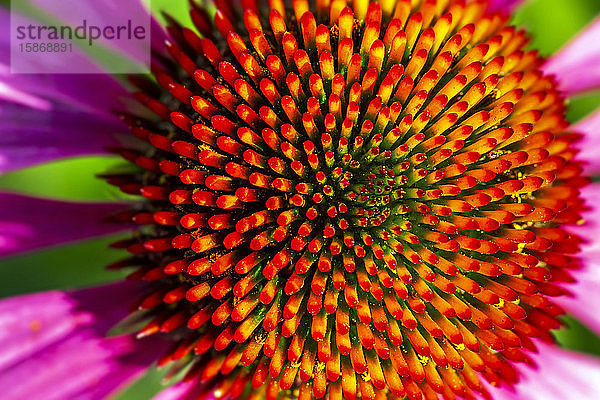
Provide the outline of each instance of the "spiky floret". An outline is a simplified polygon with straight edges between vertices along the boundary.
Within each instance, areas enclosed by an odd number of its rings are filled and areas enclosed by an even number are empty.
[[[139,265],[132,278],[150,281],[151,293],[138,304],[154,317],[139,335],[169,331],[176,343],[160,364],[192,365],[187,378],[207,381],[220,395],[275,398],[281,390],[294,397],[365,398],[474,398],[474,392],[485,392],[480,378],[496,384],[515,382],[518,378],[512,363],[528,361],[527,352],[536,349],[530,338],[553,339],[548,331],[558,327],[562,311],[549,298],[562,294],[580,242],[561,226],[578,221],[581,207],[577,188],[586,183],[571,144],[577,136],[565,132],[564,103],[552,79],[540,73],[538,53],[526,50],[526,33],[506,25],[507,16],[485,13],[486,1],[438,0],[388,0],[380,2],[327,0],[261,3],[218,1],[213,19],[207,10],[192,3],[191,16],[198,33],[171,20],[168,49],[175,64],[163,59],[153,70],[160,89],[143,80],[135,81],[142,90],[135,97],[165,121],[126,117],[135,135],[147,144],[139,150],[118,150],[123,156],[143,169],[133,174],[108,177],[124,191],[146,197],[137,210],[121,215],[142,225],[136,237],[116,244],[134,255],[116,266]]]

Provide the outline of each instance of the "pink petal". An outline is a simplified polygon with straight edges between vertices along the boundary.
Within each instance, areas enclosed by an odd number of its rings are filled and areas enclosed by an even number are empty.
[[[572,314],[591,329],[600,335],[600,314],[597,309],[600,302],[600,243],[599,239],[600,221],[600,206],[598,202],[600,195],[600,184],[595,183],[584,187],[581,191],[581,195],[590,209],[582,217],[586,220],[582,225],[567,227],[570,231],[580,236],[586,241],[582,246],[580,254],[582,265],[580,269],[572,271],[574,277],[578,282],[572,286],[567,288],[573,294],[569,296],[561,296],[553,298],[554,302]]]
[[[2,399],[7,400],[39,399],[50,400],[100,400],[117,391],[140,376],[158,357],[165,348],[164,344],[154,339],[137,340],[131,336],[101,338],[86,329],[62,341],[52,345],[15,366],[0,373],[0,386],[2,390]]]
[[[573,131],[583,134],[582,139],[577,144],[578,149],[580,149],[579,155],[579,159],[585,161],[585,172],[590,175],[595,175],[600,174],[600,157],[598,157],[598,149],[600,149],[600,108],[593,113],[577,123],[572,128]]]
[[[115,134],[126,130],[121,124],[103,116],[90,114],[64,105],[51,105],[52,109],[47,112],[10,103],[0,102],[0,164],[0,173],[2,173],[61,158],[81,155],[104,154],[107,147],[118,145]]]
[[[598,17],[586,28],[581,32],[569,43],[547,61],[543,68],[546,73],[556,75],[559,83],[559,87],[568,95],[572,95],[600,87],[600,17]]]
[[[124,208],[122,204],[74,203],[40,199],[16,194],[0,193],[0,248],[0,257],[62,243],[111,233],[127,229],[127,225],[102,222],[102,219]]]
[[[166,350],[167,343],[157,338],[137,340],[131,336],[105,337],[107,331],[128,314],[128,307],[143,294],[143,287],[133,282],[122,282],[94,288],[67,292],[54,291],[16,297],[0,301],[0,387],[2,391],[1,399],[14,400],[43,398],[49,400],[86,399],[102,399],[137,377]]]
[[[47,347],[66,338],[78,330],[85,329],[94,331],[98,336],[102,336],[117,323],[128,315],[127,307],[140,297],[143,293],[140,286],[133,282],[120,282],[94,288],[67,292],[51,291],[8,298],[0,301],[0,371],[16,364]]]
[[[154,400],[216,400],[216,397],[212,393],[209,387],[195,380],[185,382],[180,382],[163,390],[152,399]]]
[[[522,3],[526,0],[490,0],[488,4],[488,10],[493,12],[498,11],[503,12],[509,14]]]
[[[536,342],[540,353],[532,357],[538,367],[532,368],[521,364],[517,367],[521,374],[521,378],[515,389],[499,388],[486,385],[494,400],[588,400],[600,398],[600,359],[593,357],[561,349],[553,345]]]
[[[0,98],[7,101],[13,101],[19,104],[30,107],[36,109],[46,111],[51,109],[52,105],[49,101],[32,94],[30,94],[19,89],[11,86],[6,82],[0,82]]]

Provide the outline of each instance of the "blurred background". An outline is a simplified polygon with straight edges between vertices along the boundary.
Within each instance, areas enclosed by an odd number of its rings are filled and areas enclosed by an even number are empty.
[[[120,236],[109,236],[47,249],[3,260],[0,269],[0,297],[52,289],[64,289],[98,284],[118,280],[124,277],[128,271],[106,271],[104,266],[123,257],[122,252],[107,247]],[[98,156],[69,159],[37,166],[0,176],[0,190],[15,192],[48,198],[77,201],[117,201],[122,197],[119,191],[94,176],[121,164],[118,157],[108,156]],[[531,48],[539,49],[542,55],[550,55],[563,45],[596,16],[600,14],[600,0],[529,0],[515,15],[513,21],[518,26],[526,26],[533,38]],[[563,347],[600,356],[600,339],[571,317],[565,317],[565,327],[555,334]],[[163,387],[160,382],[164,371],[153,371],[116,398],[120,400],[142,400],[150,398]],[[600,106],[600,90],[569,100],[568,120],[573,123]],[[152,8],[161,19],[159,11],[166,11],[186,24],[189,22],[187,1],[152,0]],[[3,6],[8,7],[8,0],[0,0]]]

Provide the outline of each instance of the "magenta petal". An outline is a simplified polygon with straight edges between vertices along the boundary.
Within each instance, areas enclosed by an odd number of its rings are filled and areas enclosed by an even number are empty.
[[[0,174],[13,170],[61,158],[80,155],[101,154],[106,153],[106,148],[118,144],[114,137],[115,133],[124,132],[121,124],[101,116],[88,114],[72,108],[54,105],[52,110],[46,112],[19,105],[4,103],[0,103],[0,164]]]
[[[596,175],[600,174],[600,157],[598,157],[598,150],[600,147],[600,109],[573,125],[572,130],[583,135],[582,139],[577,143],[577,147],[580,149],[579,158],[585,162],[585,173],[592,175]]]
[[[166,350],[167,343],[157,338],[138,340],[131,336],[105,337],[106,332],[128,314],[128,306],[141,296],[143,286],[133,282],[121,282],[114,284],[69,292],[54,291],[16,297],[0,301],[0,387],[2,391],[0,398],[10,400],[34,399],[57,400],[77,399],[88,400],[103,399],[137,377]]]
[[[488,4],[488,11],[496,11],[503,12],[509,14],[518,6],[526,0],[490,0]]]
[[[205,386],[194,380],[186,382],[180,382],[163,390],[152,399],[155,400],[213,400],[216,398],[209,393],[207,395]]]
[[[542,68],[546,73],[556,75],[560,87],[566,94],[571,95],[590,90],[600,87],[600,17],[597,18],[556,54],[549,59]]]
[[[196,380],[180,382],[163,390],[155,396],[152,400],[217,400],[216,394],[211,386],[201,382],[197,379]],[[224,397],[225,393],[218,397],[220,398]]]
[[[67,337],[79,329],[89,329],[102,336],[117,323],[128,315],[127,307],[142,295],[141,286],[133,282],[121,282],[94,288],[67,292],[51,291],[8,298],[0,301],[0,371],[25,359],[46,347]]]
[[[0,98],[6,101],[10,101],[39,110],[43,110],[46,111],[51,109],[52,105],[49,101],[39,97],[33,94],[30,94],[18,88],[12,86],[7,83],[9,82],[0,82]]]
[[[40,74],[10,74],[8,65],[0,61],[0,100],[23,105],[40,110],[50,110],[53,104],[62,104],[69,107],[74,107],[76,111],[100,115],[113,121],[119,121],[112,111],[124,108],[124,99],[128,98],[129,94],[122,85],[111,76],[102,74],[72,74],[68,75]],[[0,40],[0,57],[5,53],[2,48],[2,43]]]
[[[124,336],[108,338],[99,338],[93,332],[83,330],[65,340],[52,345],[15,366],[0,373],[0,386],[2,390],[2,399],[7,400],[39,399],[52,400],[70,400],[74,399],[89,400],[104,399],[109,395],[141,375],[158,357],[165,346],[155,339],[137,340],[130,336]]]
[[[600,206],[597,202],[600,197],[600,184],[595,183],[584,187],[581,191],[581,195],[590,209],[583,216],[585,222],[581,225],[568,227],[569,231],[578,235],[585,241],[581,247],[580,257],[582,261],[582,265],[580,269],[572,271],[573,277],[578,281],[571,289],[571,295],[555,297],[553,301],[573,315],[591,329],[600,335],[600,314],[597,309],[600,301]]]
[[[0,256],[5,256],[39,248],[76,240],[112,233],[126,229],[122,224],[101,222],[101,220],[123,208],[123,204],[110,204],[76,203],[46,200],[16,194],[0,193]]]
[[[494,400],[588,400],[600,398],[600,359],[574,352],[568,351],[546,343],[536,342],[540,353],[532,357],[537,365],[536,369],[521,364],[517,368],[520,373],[520,380],[515,389],[499,388],[486,385]]]

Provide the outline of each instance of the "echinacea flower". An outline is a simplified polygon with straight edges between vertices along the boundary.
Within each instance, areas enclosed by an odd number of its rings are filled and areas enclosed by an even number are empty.
[[[169,19],[167,47],[154,50],[153,77],[130,77],[139,106],[119,109],[121,119],[114,118],[115,99],[127,92],[110,76],[71,78],[61,85],[62,96],[48,96],[53,77],[14,77],[2,71],[0,83],[4,130],[9,133],[0,147],[0,166],[7,170],[63,156],[94,153],[107,146],[132,165],[128,171],[103,174],[107,181],[139,199],[128,205],[73,204],[2,194],[0,249],[5,255],[136,226],[133,235],[112,245],[130,254],[110,268],[133,268],[132,282],[79,291],[28,295],[0,301],[0,386],[8,399],[30,398],[52,386],[47,398],[103,398],[141,373],[154,361],[184,379],[159,395],[159,399],[218,398],[410,398],[576,399],[597,397],[600,390],[589,382],[600,375],[600,364],[592,358],[574,356],[554,345],[552,331],[561,326],[559,317],[569,310],[593,328],[600,327],[591,302],[597,298],[594,185],[597,115],[571,128],[565,117],[565,96],[599,87],[599,21],[548,62],[527,47],[528,34],[508,24],[510,10],[518,2],[477,0],[293,1],[220,1],[213,12],[191,3],[192,28]],[[105,337],[105,333],[130,311],[129,327],[142,323],[136,334]],[[124,146],[111,135],[128,126],[133,136]],[[93,98],[79,86],[87,83],[101,95]]]

